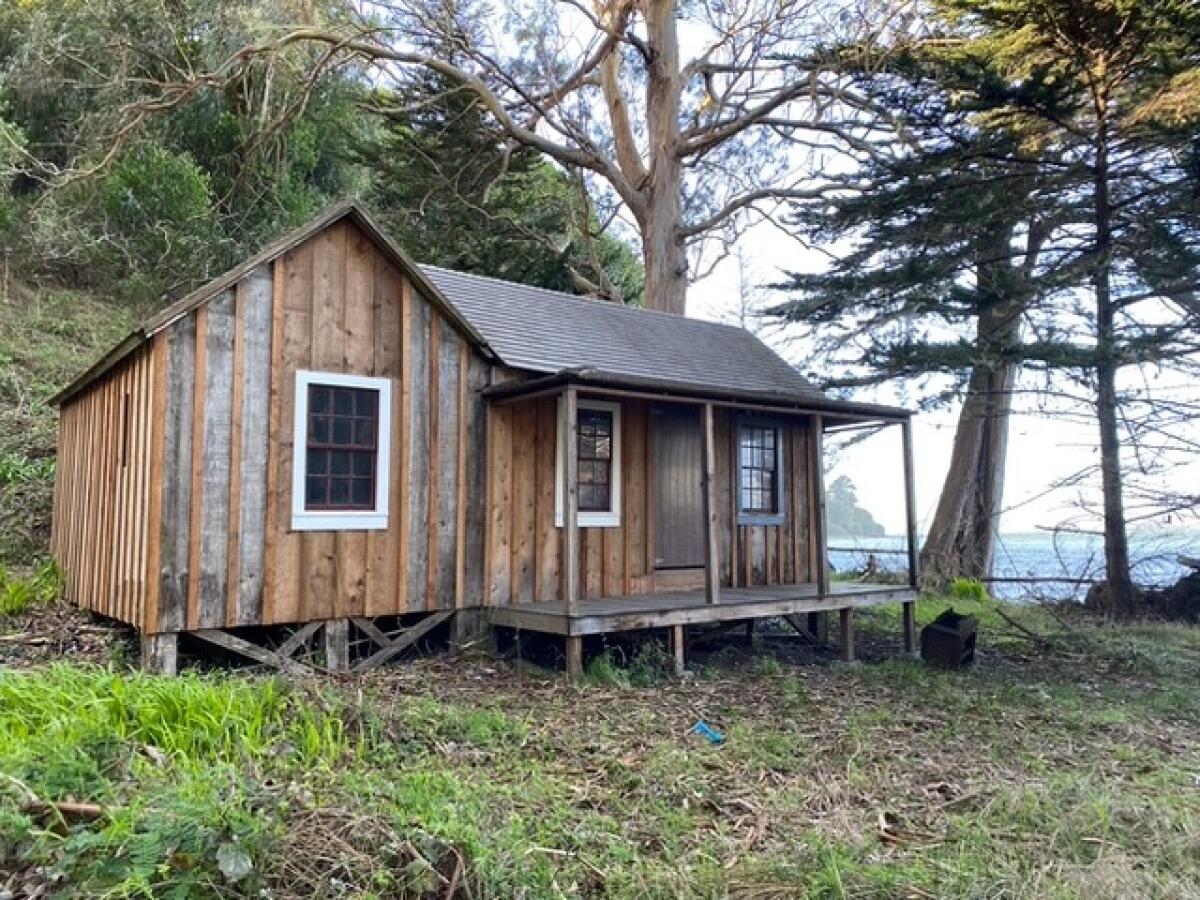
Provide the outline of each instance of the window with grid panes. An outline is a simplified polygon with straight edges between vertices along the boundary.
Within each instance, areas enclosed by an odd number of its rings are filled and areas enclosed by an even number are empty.
[[[379,391],[373,389],[315,384],[308,385],[305,486],[305,509],[310,510],[372,510],[375,504],[375,484],[378,444]]]
[[[605,410],[580,408],[578,412],[578,483],[579,511],[584,512],[606,512],[611,509],[613,442],[613,414]]]
[[[753,515],[774,515],[778,513],[779,431],[774,426],[756,425],[741,425],[739,432],[739,499],[741,512]]]

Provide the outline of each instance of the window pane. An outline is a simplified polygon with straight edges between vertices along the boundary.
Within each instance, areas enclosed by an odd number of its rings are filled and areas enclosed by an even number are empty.
[[[327,472],[328,460],[328,451],[312,450],[307,453],[306,470],[309,475],[323,474]]]
[[[350,453],[343,451],[329,451],[330,461],[331,465],[330,470],[333,475],[345,475],[350,473]]]
[[[350,419],[338,419],[333,420],[333,428],[331,442],[338,445],[347,445],[352,443],[352,423]]]
[[[330,427],[330,420],[322,416],[313,416],[310,420],[310,426],[309,441],[313,443],[325,443],[329,441]]]
[[[309,477],[306,483],[306,506],[311,507],[324,506],[327,502],[327,479],[323,477]]]
[[[334,507],[347,507],[349,499],[349,479],[341,478],[330,478],[330,505]]]
[[[367,452],[357,452],[352,454],[353,458],[352,467],[354,476],[372,476],[374,467],[374,454]]]
[[[357,416],[371,418],[375,418],[378,393],[372,390],[356,390],[356,403],[355,407]]]
[[[334,392],[334,405],[333,410],[336,415],[352,415],[354,406],[352,390],[346,389],[336,389]]]
[[[375,442],[374,423],[373,419],[359,419],[355,421],[355,443],[360,446],[373,446]]]
[[[322,413],[327,411],[329,406],[329,389],[321,386],[314,385],[310,385],[309,392],[309,413]]]
[[[354,478],[352,488],[352,502],[354,506],[361,508],[370,508],[372,504],[372,499],[371,495],[372,483],[371,479],[365,478]]]

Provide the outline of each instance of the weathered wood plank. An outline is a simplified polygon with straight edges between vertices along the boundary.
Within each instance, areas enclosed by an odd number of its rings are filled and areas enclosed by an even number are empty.
[[[186,627],[190,555],[191,504],[193,481],[193,439],[195,376],[196,316],[187,316],[167,329],[164,348],[163,451],[161,490],[161,517],[158,524],[160,555],[159,571],[155,575],[159,582],[156,624],[158,631],[178,631]]]
[[[471,352],[468,362],[468,389],[466,435],[467,439],[466,478],[465,583],[465,606],[483,605],[485,597],[485,540],[487,509],[487,483],[486,470],[489,450],[486,413],[482,392],[489,382],[490,365]]]
[[[401,497],[402,463],[403,453],[400,429],[402,410],[401,385],[397,383],[402,377],[401,343],[402,337],[402,279],[400,273],[381,256],[376,256],[374,272],[374,374],[393,380],[392,408],[386,412],[391,429],[391,458],[379,464],[389,466],[389,510],[388,529],[368,532],[368,563],[366,614],[372,617],[397,612],[398,586],[402,553],[398,552],[404,515]]]
[[[153,338],[151,346],[152,367],[149,428],[150,455],[147,473],[148,511],[145,527],[147,532],[145,566],[142,574],[146,582],[145,606],[142,626],[146,634],[158,631],[159,613],[159,576],[162,546],[163,498],[165,489],[164,474],[165,434],[167,427],[167,375],[168,337],[166,332],[161,332]]]
[[[535,521],[536,535],[535,558],[535,599],[539,602],[554,602],[561,596],[560,561],[561,531],[556,525],[555,495],[556,491],[556,449],[558,430],[557,408],[555,398],[543,398],[532,402],[536,409],[536,439],[530,455],[534,457],[536,476],[536,506]]]
[[[824,477],[823,422],[821,416],[815,416],[813,420],[811,444],[812,448],[811,467],[810,471],[815,501],[812,528],[813,542],[815,546],[816,580],[819,592],[826,595],[829,591],[829,575],[827,559],[827,523],[826,500]],[[853,624],[851,619],[850,623],[851,629]]]
[[[406,368],[411,381],[408,436],[408,483],[407,533],[409,537],[407,551],[407,609],[422,610],[429,606],[430,537],[436,538],[436,531],[430,523],[430,502],[435,480],[431,477],[431,427],[430,392],[428,385],[431,363],[431,309],[422,297],[414,296],[410,310],[411,335],[407,343],[409,361]]]
[[[310,668],[293,660],[285,658],[274,652],[219,629],[200,629],[192,631],[193,636],[212,644],[257,662],[295,674],[312,673]]]
[[[580,600],[580,554],[578,516],[578,456],[576,450],[578,445],[577,392],[575,386],[569,386],[564,393],[562,406],[564,445],[563,451],[564,543],[563,565],[564,571],[564,609],[569,615],[577,612]]]
[[[354,666],[354,671],[359,672],[368,670],[379,666],[398,655],[455,614],[454,610],[442,610],[428,616],[393,640],[388,646],[371,655]]]
[[[411,284],[406,278],[401,286],[401,371],[399,437],[395,454],[399,456],[401,473],[399,489],[399,505],[392,515],[398,525],[398,538],[395,550],[398,562],[396,611],[403,612],[409,610],[407,565],[409,557],[409,542],[411,538],[409,501],[411,476],[411,443],[412,439],[411,420],[413,365],[412,357],[413,315],[414,292]]]
[[[231,434],[234,322],[234,296],[232,291],[227,291],[212,299],[205,308],[207,315],[203,352],[205,356],[203,387],[203,437],[200,443],[200,465],[199,570],[196,599],[196,624],[202,628],[218,628],[225,624],[228,569],[228,545],[231,456]]]
[[[711,604],[720,603],[720,563],[718,539],[719,525],[715,484],[716,474],[716,445],[713,404],[705,404],[702,413],[702,464],[705,559],[705,583],[706,601]],[[682,661],[682,650],[678,658]]]
[[[460,341],[458,348],[458,372],[456,448],[456,528],[454,606],[460,610],[465,604],[466,579],[467,507],[467,457],[469,450],[467,442],[467,420],[469,397],[469,364],[470,350],[466,341]]]
[[[840,650],[842,661],[853,662],[856,657],[854,607],[845,607],[839,610],[840,626]]]
[[[493,604],[508,604],[511,600],[511,573],[510,534],[511,513],[512,407],[499,408],[487,406],[489,463],[487,474],[489,495],[489,510],[487,522],[487,541],[488,603]]]
[[[510,574],[511,580],[510,602],[531,602],[536,596],[535,554],[537,535],[537,408],[533,403],[516,404],[512,409],[511,512]]]
[[[827,611],[849,607],[862,607],[913,600],[915,593],[911,588],[879,585],[839,585],[834,595],[818,596],[814,584],[771,588],[737,588],[724,591],[722,604],[705,604],[702,590],[582,601],[575,616],[565,614],[562,606],[550,604],[507,605],[488,610],[489,620],[494,624],[553,634],[584,635],[663,627],[679,624],[689,625]]]
[[[325,659],[325,668],[332,673],[344,673],[350,671],[349,620],[344,618],[325,620],[324,631]]]
[[[436,358],[431,362],[436,366],[437,402],[434,414],[438,422],[434,455],[437,465],[430,475],[431,482],[436,484],[436,491],[431,496],[431,520],[436,528],[435,550],[430,560],[433,587],[427,608],[454,608],[458,546],[458,477],[459,337],[452,327],[439,318]]]
[[[239,542],[241,503],[241,483],[242,430],[246,328],[246,283],[243,279],[234,286],[234,308],[233,359],[231,380],[230,467],[228,497],[228,522],[226,530],[227,556],[227,587],[224,622],[231,624],[237,624],[237,597],[240,559]]]
[[[292,632],[276,651],[278,655],[284,658],[291,658],[301,647],[306,645],[317,631],[322,628],[324,623],[318,620],[306,623]]]
[[[274,279],[272,268],[265,266],[253,271],[247,279],[239,301],[245,307],[241,312],[245,322],[242,356],[242,391],[240,420],[239,489],[241,498],[238,507],[237,556],[235,591],[234,623],[241,625],[258,623],[263,617],[263,591],[265,579],[267,528],[267,511],[271,505],[268,487],[269,428],[272,414],[271,403],[272,395],[278,398],[278,389],[272,384]]]

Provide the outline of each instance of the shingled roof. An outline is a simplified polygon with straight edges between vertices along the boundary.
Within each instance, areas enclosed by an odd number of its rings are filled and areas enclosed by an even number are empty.
[[[565,370],[588,370],[613,380],[657,381],[691,385],[719,392],[783,395],[797,399],[824,400],[824,395],[753,334],[739,327],[678,316],[426,265],[421,270],[508,366],[547,375]]]

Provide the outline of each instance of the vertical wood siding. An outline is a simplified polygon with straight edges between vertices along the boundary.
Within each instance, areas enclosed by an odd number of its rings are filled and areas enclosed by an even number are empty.
[[[562,602],[562,531],[554,525],[556,404],[553,397],[488,409],[488,499],[485,555],[489,604],[528,602]],[[736,516],[734,412],[719,409],[716,416],[716,491],[721,583],[726,586],[763,585],[811,581],[809,536],[812,502],[808,473],[812,429],[799,419],[784,426],[783,508],[787,517],[782,525],[739,525]],[[620,527],[580,529],[580,584],[582,597],[619,596],[701,587],[702,569],[655,570],[652,415],[650,403],[638,400],[622,401],[622,512]]]
[[[355,225],[343,220],[252,272],[235,286],[169,327],[155,339],[164,377],[161,514],[157,550],[157,602],[144,627],[163,631],[283,623],[359,615],[379,616],[479,604],[483,589],[484,411],[481,392],[489,380],[489,367]],[[393,378],[390,460],[389,528],[376,531],[291,531],[293,440],[294,386],[297,369]]]
[[[75,398],[61,409],[56,472],[52,550],[66,577],[66,597],[82,607],[128,623],[141,624],[147,602],[151,471],[154,441],[160,430],[154,416],[154,353],[148,345],[126,359],[86,393]]]

